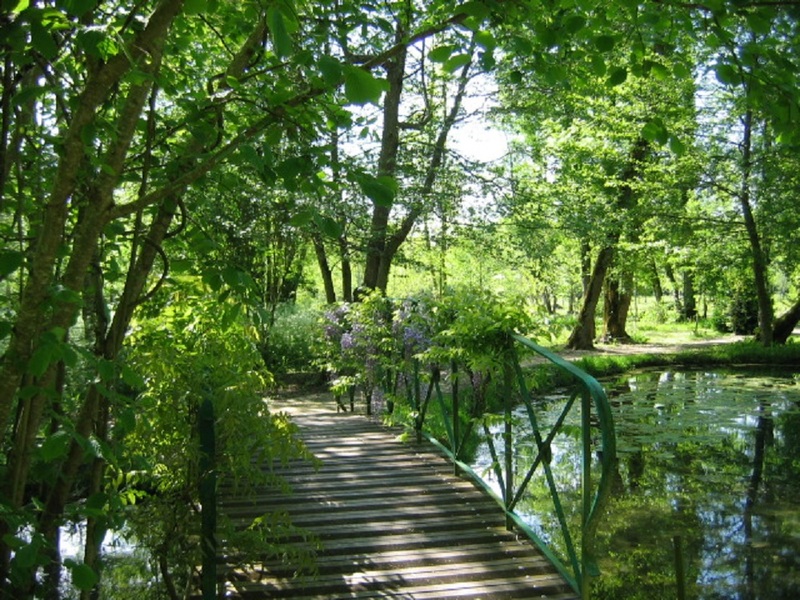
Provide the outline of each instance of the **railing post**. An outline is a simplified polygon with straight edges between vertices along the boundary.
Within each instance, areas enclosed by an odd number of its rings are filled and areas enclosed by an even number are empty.
[[[419,361],[415,359],[413,363],[414,367],[414,389],[413,393],[414,405],[414,409],[416,412],[415,422],[416,440],[419,445],[422,440],[422,427],[423,425],[421,411],[421,392],[419,368]]]
[[[506,472],[505,481],[504,502],[507,511],[514,499],[513,446],[512,417],[513,402],[512,393],[511,394],[513,373],[509,358],[507,356],[503,362],[503,373],[504,417],[504,443],[505,449],[504,453],[505,471]],[[513,521],[507,513],[506,518],[506,526],[508,530],[513,530]]]
[[[582,483],[582,525],[581,530],[582,534],[581,547],[581,572],[580,576],[581,588],[581,595],[584,600],[589,600],[591,593],[591,574],[588,562],[593,554],[593,536],[587,527],[590,515],[592,497],[591,490],[591,411],[592,401],[589,393],[584,391],[581,395],[582,445],[582,452],[583,456],[582,463],[583,470]]]
[[[453,446],[452,451],[454,455],[454,475],[460,476],[460,469],[457,462],[460,448],[459,413],[458,374],[458,368],[457,364],[454,360],[451,364],[452,394],[452,416]]]
[[[216,530],[217,520],[215,455],[216,449],[214,408],[211,399],[207,394],[200,405],[198,417],[198,429],[200,446],[199,469],[200,474],[199,487],[199,495],[201,506],[201,551],[202,555],[201,588],[203,600],[215,600],[217,593],[217,574],[216,570],[217,562],[217,553]]]

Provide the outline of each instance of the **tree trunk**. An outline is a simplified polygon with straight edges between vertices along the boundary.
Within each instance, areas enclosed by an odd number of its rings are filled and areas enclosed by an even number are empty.
[[[320,233],[315,231],[311,236],[325,291],[326,303],[329,304],[335,303],[337,299],[333,279],[332,271],[329,264],[326,251],[322,237]]]
[[[577,323],[570,335],[567,344],[567,348],[575,350],[590,350],[594,348],[595,330],[595,319],[596,309],[603,287],[603,283],[614,258],[614,249],[611,245],[601,250],[595,263],[582,304]]]
[[[341,269],[342,293],[342,297],[345,302],[353,302],[353,281],[350,252],[350,244],[344,233],[338,239]]]
[[[744,221],[750,243],[753,263],[753,270],[759,309],[759,331],[758,336],[761,343],[769,347],[773,342],[773,308],[768,279],[768,263],[766,254],[762,247],[760,237],[751,206],[752,140],[753,114],[751,109],[745,113],[743,124],[742,159],[742,183],[740,197],[740,202]]]
[[[388,232],[388,211],[385,219],[377,221],[382,227],[380,240],[375,239],[376,227],[375,213],[373,213],[373,233],[374,247],[380,248],[374,267],[374,277],[368,279],[367,274],[370,269],[370,262],[368,253],[364,284],[371,289],[379,289],[385,293],[387,288],[392,262],[402,243],[406,240],[418,218],[422,213],[425,206],[421,200],[411,208],[396,231],[389,237]],[[419,194],[421,198],[426,198],[431,194],[441,166],[444,160],[448,136],[458,117],[469,80],[469,73],[472,67],[472,59],[475,49],[474,38],[468,51],[470,59],[462,68],[460,72],[457,91],[450,109],[445,117],[436,139]],[[390,141],[394,144],[391,148],[394,152],[392,160],[392,174],[394,174],[399,136],[393,136]],[[392,117],[396,116],[395,111],[400,107],[392,107]],[[391,122],[399,129],[399,120]],[[392,88],[391,74],[390,70],[390,92]],[[399,76],[402,85],[402,72]],[[379,169],[379,174],[386,173]],[[397,102],[400,98],[398,91]]]
[[[681,298],[681,292],[674,271],[669,263],[665,263],[664,267],[666,276],[670,283],[673,293],[674,307],[676,312],[679,316],[683,314],[683,304]]]
[[[621,237],[623,231],[617,231],[610,234],[607,244],[600,252],[595,264],[583,302],[577,323],[571,334],[566,346],[571,349],[590,349],[594,348],[596,307],[603,288],[604,280],[613,261],[617,244]],[[616,199],[615,206],[617,210],[627,211],[634,207],[636,200],[630,183],[639,176],[643,162],[649,149],[649,143],[642,138],[638,138],[633,144],[628,162],[620,178],[623,184]]]
[[[618,277],[608,277],[606,281],[604,304],[604,328],[603,339],[608,342],[632,343],[632,339],[626,330],[627,319],[632,298],[631,288],[632,278],[627,272],[624,276],[624,285]]]
[[[387,80],[389,88],[384,97],[382,138],[377,171],[378,176],[395,177],[400,139],[400,106],[403,88],[407,52],[404,47],[395,57],[386,64]],[[384,255],[386,246],[391,206],[383,203],[374,203],[367,245],[363,284],[365,288],[385,290],[389,268]],[[405,30],[402,19],[398,18],[395,37],[398,43],[403,39]]]
[[[662,300],[663,296],[663,289],[658,271],[658,268],[655,259],[651,258],[650,263],[650,277],[654,295],[656,302],[660,304]]]
[[[800,299],[794,305],[776,319],[773,328],[773,342],[779,344],[785,344],[788,340],[800,320]]]
[[[697,309],[694,285],[694,274],[691,269],[685,268],[682,273],[683,285],[683,305],[681,313],[682,320],[691,321],[697,318]]]
[[[588,240],[582,240],[580,248],[580,256],[582,292],[585,297],[590,284],[592,275],[591,252],[591,246]]]

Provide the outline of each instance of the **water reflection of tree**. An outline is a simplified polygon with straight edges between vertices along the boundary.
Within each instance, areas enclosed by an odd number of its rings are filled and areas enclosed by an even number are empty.
[[[772,414],[770,406],[762,400],[758,410],[759,414],[755,434],[755,443],[753,457],[753,468],[747,491],[743,516],[743,523],[745,538],[745,569],[744,600],[754,600],[756,596],[755,566],[753,542],[753,514],[762,480],[765,460],[765,450],[768,442],[771,446],[774,440]]]

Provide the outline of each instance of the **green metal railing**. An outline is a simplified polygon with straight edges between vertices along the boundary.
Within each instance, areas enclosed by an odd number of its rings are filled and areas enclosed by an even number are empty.
[[[446,379],[439,368],[433,367],[423,375],[419,363],[414,363],[413,372],[409,374],[406,395],[413,411],[417,438],[426,437],[450,457],[457,473],[470,476],[494,498],[504,510],[508,527],[519,529],[535,542],[554,564],[573,588],[584,598],[590,597],[591,579],[599,574],[594,552],[595,534],[610,492],[612,477],[616,468],[616,446],[613,419],[605,391],[595,379],[550,351],[520,336],[514,335],[497,374],[502,380],[500,387],[503,398],[503,407],[501,443],[497,444],[490,426],[492,415],[487,412],[485,399],[473,397],[471,403],[463,402],[458,381],[466,372],[453,362]],[[571,531],[555,476],[550,466],[553,440],[563,431],[568,416],[575,410],[580,411],[580,442],[582,458],[580,485],[580,531],[576,536]],[[523,348],[545,359],[570,380],[565,407],[547,433],[541,430],[534,401],[529,391],[519,360],[518,348]],[[563,541],[562,560],[526,523],[516,510],[527,493],[535,476],[544,477]],[[481,427],[492,458],[492,471],[501,491],[500,496],[462,460],[467,443],[477,427]],[[518,450],[515,444],[513,411],[521,400],[535,440],[536,455],[525,473],[516,473]],[[431,406],[438,411],[447,436],[443,444],[425,428]],[[443,392],[443,378],[449,384]],[[599,473],[592,473],[596,461]],[[593,460],[593,450],[598,458]]]

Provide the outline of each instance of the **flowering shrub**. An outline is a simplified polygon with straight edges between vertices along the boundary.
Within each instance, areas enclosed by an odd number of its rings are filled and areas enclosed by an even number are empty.
[[[476,397],[483,397],[492,372],[501,364],[510,346],[510,336],[512,332],[530,333],[533,324],[522,302],[504,301],[489,292],[465,289],[438,299],[425,295],[399,300],[390,300],[376,293],[367,296],[362,302],[332,306],[325,314],[323,320],[323,352],[326,370],[332,375],[332,389],[337,396],[348,393],[356,386],[361,388],[366,396],[368,412],[373,404],[380,404],[386,395],[395,396],[401,379],[409,382],[416,360],[429,370],[447,370],[456,362],[469,373],[468,381]]]

